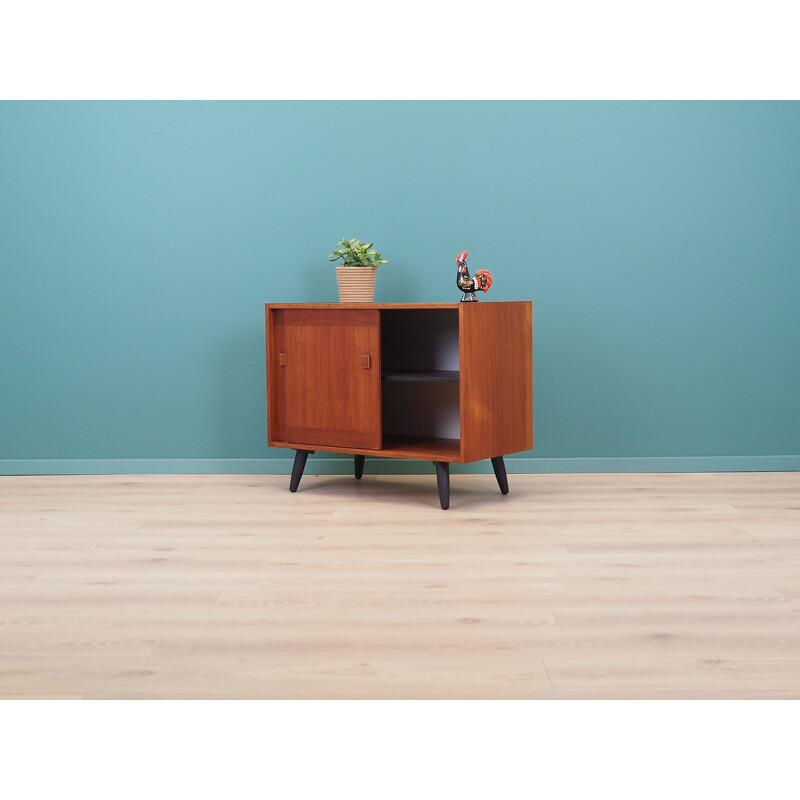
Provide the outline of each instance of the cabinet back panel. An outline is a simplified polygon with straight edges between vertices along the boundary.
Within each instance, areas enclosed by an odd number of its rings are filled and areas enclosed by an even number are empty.
[[[456,439],[460,438],[459,393],[458,383],[394,382],[384,382],[382,389],[383,419],[383,431],[385,436],[406,436]]]

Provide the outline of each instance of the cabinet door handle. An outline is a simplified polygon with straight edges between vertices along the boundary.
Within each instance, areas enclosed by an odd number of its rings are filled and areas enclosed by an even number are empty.
[[[281,366],[285,366],[286,362],[286,354],[284,353],[279,353],[279,365]]]
[[[361,356],[362,364],[362,368],[365,369],[369,369],[370,367],[370,356],[368,355],[363,355]]]

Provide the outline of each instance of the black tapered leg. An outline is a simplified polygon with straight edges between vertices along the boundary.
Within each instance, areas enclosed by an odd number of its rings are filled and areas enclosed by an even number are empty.
[[[449,506],[450,492],[450,487],[449,462],[433,462],[436,468],[438,489],[440,502],[442,510],[447,510]]]
[[[497,481],[502,494],[505,495],[509,493],[506,469],[505,468],[503,457],[499,456],[491,459],[492,464]]]
[[[358,480],[362,479],[364,467],[365,461],[365,456],[356,454],[354,457],[354,474],[356,479]]]
[[[303,474],[307,459],[309,455],[314,453],[314,451],[296,450],[290,482],[290,492],[296,492]]]

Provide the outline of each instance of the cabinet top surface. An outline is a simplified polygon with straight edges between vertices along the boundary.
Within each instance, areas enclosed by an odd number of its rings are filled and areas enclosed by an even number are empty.
[[[446,303],[337,303],[267,303],[266,307],[273,309],[456,309],[461,306],[470,307],[473,303],[450,302]],[[507,303],[513,303],[524,302],[528,303],[531,301],[480,301],[480,305],[503,305]]]

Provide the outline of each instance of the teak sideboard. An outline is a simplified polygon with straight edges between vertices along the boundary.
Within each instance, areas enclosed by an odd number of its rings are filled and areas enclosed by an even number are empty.
[[[308,457],[317,450],[353,454],[355,477],[360,480],[366,456],[429,460],[435,464],[442,509],[449,507],[449,464],[490,459],[502,494],[509,493],[503,455],[533,448],[532,354],[532,302],[483,302],[426,304],[266,304],[267,411],[268,445],[296,450],[289,490],[296,492]]]

